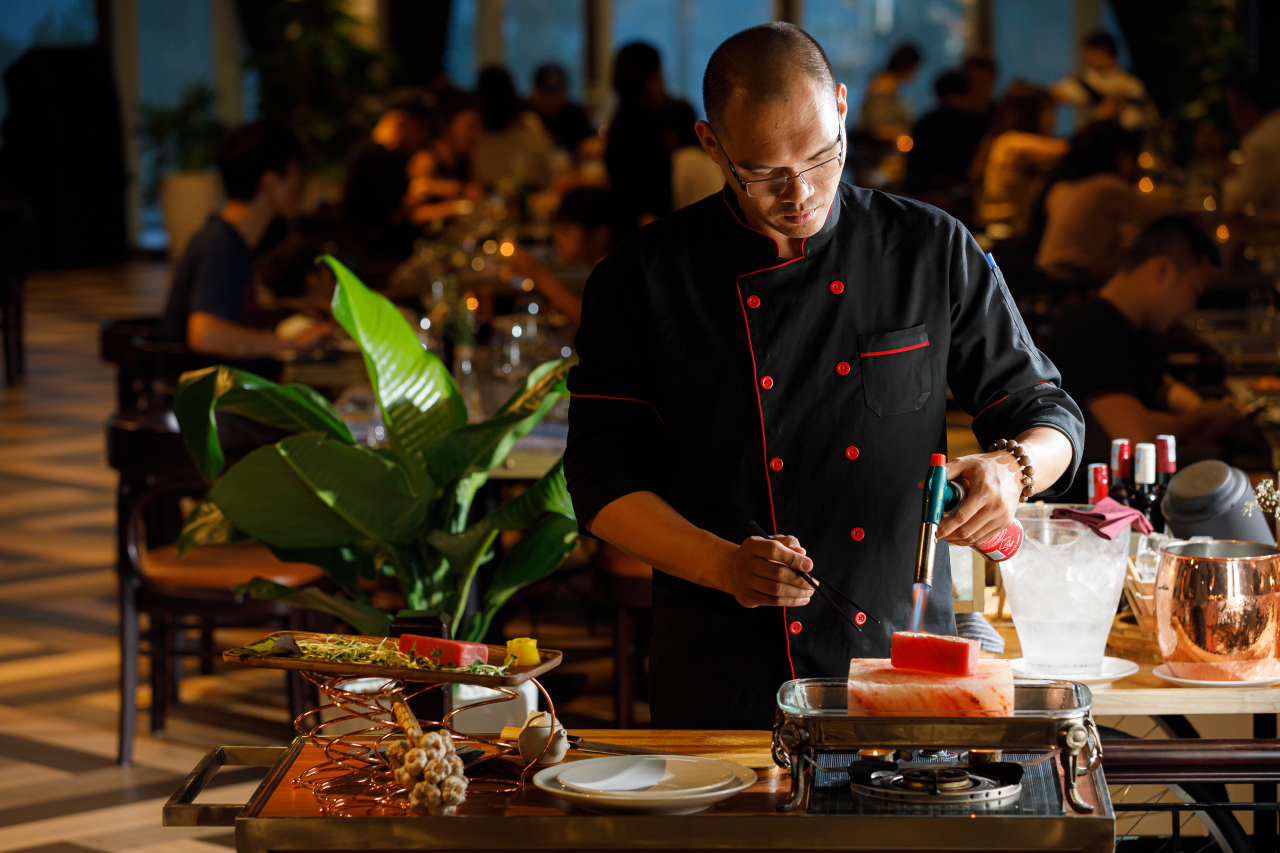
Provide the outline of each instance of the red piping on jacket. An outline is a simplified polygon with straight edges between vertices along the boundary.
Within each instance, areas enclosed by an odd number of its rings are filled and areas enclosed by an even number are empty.
[[[640,403],[647,406],[653,410],[664,430],[664,436],[666,433],[665,424],[658,409],[652,404],[642,399],[603,395],[587,394],[579,394],[570,392],[570,398],[590,398],[634,402]]]
[[[989,404],[973,416],[975,420],[991,408],[1008,399],[1010,395],[1006,395]],[[1044,381],[1036,383],[1033,387],[1036,387],[1040,385],[1048,385],[1052,387],[1056,387],[1051,382]]]
[[[735,288],[738,295],[748,341],[753,373],[753,385],[757,399],[757,404],[760,420],[762,440],[762,457],[764,465],[770,510],[772,533],[776,536],[778,532],[771,487],[771,474],[768,464],[767,442],[759,386],[759,379],[745,302],[742,296],[740,285],[741,278],[759,273],[777,269],[805,258],[803,255],[783,262],[774,266],[742,274],[735,280]],[[795,672],[790,650],[790,633],[788,629],[787,607],[783,606],[782,611],[784,635],[791,678],[795,680]]]
[[[860,354],[863,358],[904,352],[920,348],[930,346],[928,341],[922,343],[895,349]]]

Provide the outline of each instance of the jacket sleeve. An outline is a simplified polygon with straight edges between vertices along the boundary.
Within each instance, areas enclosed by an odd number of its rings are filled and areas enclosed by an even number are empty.
[[[1072,444],[1071,464],[1057,482],[1040,492],[1041,497],[1062,494],[1071,484],[1079,464],[1084,441],[1084,420],[1077,403],[1060,388],[1060,375],[1050,360],[1035,347],[994,261],[989,262],[972,237],[957,222],[952,233],[950,262],[951,340],[948,362],[948,382],[959,405],[974,417],[973,430],[983,448],[1000,438],[1012,438],[1032,427],[1045,426],[1059,430]]]
[[[598,264],[585,287],[582,321],[575,341],[579,363],[571,369],[568,380],[571,395],[568,442],[565,454],[565,473],[581,534],[590,535],[584,526],[606,505],[634,491],[661,491],[660,458],[667,439],[650,367],[653,363],[644,331],[648,316],[643,295],[643,274],[638,263],[624,249]]]

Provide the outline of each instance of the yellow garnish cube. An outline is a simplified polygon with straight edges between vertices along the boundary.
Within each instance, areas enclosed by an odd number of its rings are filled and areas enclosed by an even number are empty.
[[[537,639],[527,638],[515,638],[508,641],[507,646],[508,653],[516,657],[516,666],[534,666],[540,664],[541,660],[537,647]]]

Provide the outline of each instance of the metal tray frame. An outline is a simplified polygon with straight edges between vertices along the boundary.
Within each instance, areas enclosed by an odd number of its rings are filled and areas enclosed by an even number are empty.
[[[981,851],[1071,850],[1080,853],[1110,853],[1114,846],[1114,817],[1101,768],[1089,773],[1099,798],[1099,810],[1085,816],[1068,816],[1067,820],[1014,816],[983,816],[985,835],[957,844],[950,840],[973,827],[968,814],[916,818],[902,815],[725,815],[712,812],[687,816],[599,815],[578,812],[507,814],[500,807],[491,814],[439,818],[420,815],[261,817],[262,808],[285,781],[305,742],[301,737],[288,746],[219,746],[212,748],[163,807],[164,826],[234,827],[239,853],[293,853],[387,851],[391,853],[436,849],[468,852],[530,850],[534,851],[747,850],[874,850],[882,853],[950,849]],[[199,804],[194,801],[221,766],[271,766],[266,777],[245,804]]]
[[[1081,797],[1076,785],[1077,776],[1094,770],[1102,758],[1100,740],[1091,714],[1092,694],[1086,686],[1070,681],[1031,680],[1015,682],[1015,709],[1011,716],[962,716],[882,713],[849,714],[847,679],[826,678],[789,681],[779,689],[772,753],[778,766],[791,769],[791,796],[777,807],[782,811],[792,811],[805,802],[813,755],[818,752],[853,751],[869,748],[937,748],[1027,750],[1058,750],[1064,773],[1064,794],[1070,806],[1079,813],[1092,813],[1095,808]],[[803,706],[790,701],[797,692],[803,692],[809,701]],[[1093,741],[1087,766],[1080,764],[1081,752]]]

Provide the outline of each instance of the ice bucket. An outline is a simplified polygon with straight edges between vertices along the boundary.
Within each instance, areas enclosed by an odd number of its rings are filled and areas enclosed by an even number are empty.
[[[1049,518],[1053,505],[1021,506],[1016,514],[1024,529],[1023,543],[1017,554],[999,564],[1023,655],[1023,670],[1038,677],[1075,678],[1101,675],[1107,641],[1122,591],[1129,550],[1129,528],[1111,540],[1102,539],[1085,525],[1072,520]]]
[[[1155,587],[1155,601],[1159,648],[1172,675],[1180,678],[1209,681],[1250,681],[1273,677],[1280,672],[1277,644],[1280,640],[1280,550],[1271,545],[1229,540],[1173,541],[1162,546]]]

